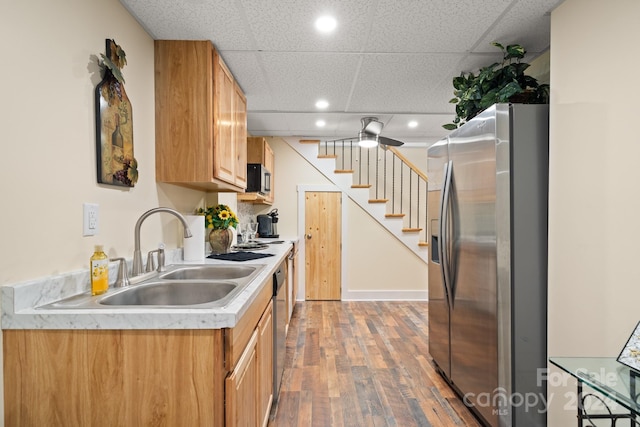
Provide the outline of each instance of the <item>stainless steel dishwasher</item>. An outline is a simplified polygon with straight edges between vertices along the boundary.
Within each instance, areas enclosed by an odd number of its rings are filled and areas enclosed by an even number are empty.
[[[285,267],[286,261],[279,265],[273,275],[273,326],[274,330],[273,361],[273,403],[277,402],[284,369],[284,361],[286,349],[285,343],[286,337],[286,325],[287,311],[285,295],[286,286],[283,286],[286,280]]]

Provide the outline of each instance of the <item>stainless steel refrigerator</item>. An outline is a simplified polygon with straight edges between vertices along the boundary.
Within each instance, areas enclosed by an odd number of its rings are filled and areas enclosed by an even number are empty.
[[[428,223],[431,239],[429,250],[429,352],[443,376],[487,426],[546,426],[546,383],[541,369],[546,369],[548,158],[548,105],[496,104],[433,145],[428,150]]]

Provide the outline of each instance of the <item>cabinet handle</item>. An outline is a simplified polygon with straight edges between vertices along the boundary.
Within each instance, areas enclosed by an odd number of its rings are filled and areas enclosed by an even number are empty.
[[[312,235],[311,234],[307,234],[305,237],[307,238],[305,239],[311,239],[312,237]]]

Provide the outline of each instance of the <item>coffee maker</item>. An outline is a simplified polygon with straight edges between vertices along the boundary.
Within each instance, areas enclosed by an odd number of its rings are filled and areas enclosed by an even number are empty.
[[[273,208],[270,212],[265,215],[263,214],[257,216],[258,228],[258,233],[261,238],[275,238],[279,237],[277,229],[278,215],[278,210]]]

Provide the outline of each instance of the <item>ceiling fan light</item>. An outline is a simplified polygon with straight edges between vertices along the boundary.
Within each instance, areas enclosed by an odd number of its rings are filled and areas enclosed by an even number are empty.
[[[365,148],[369,148],[376,147],[378,144],[378,140],[377,136],[373,135],[369,135],[362,133],[360,133],[358,142],[359,146]]]

